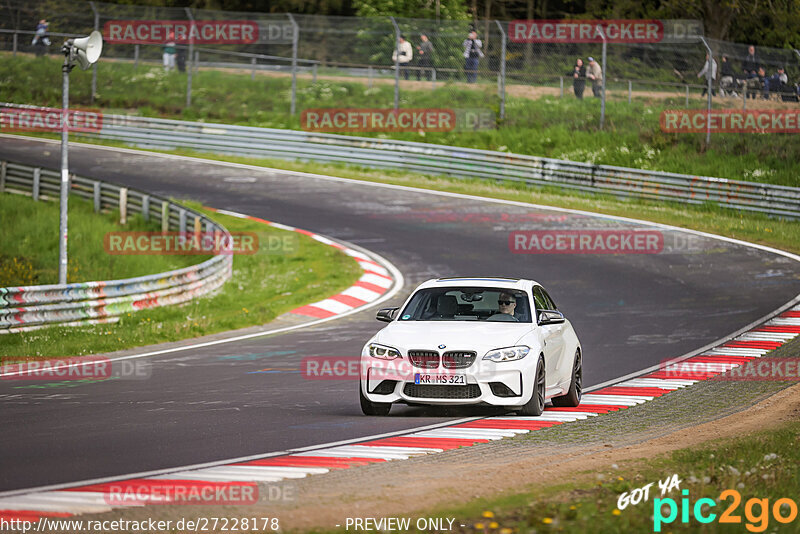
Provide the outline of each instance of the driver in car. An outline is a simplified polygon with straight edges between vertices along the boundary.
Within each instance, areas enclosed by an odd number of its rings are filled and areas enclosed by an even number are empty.
[[[513,318],[514,316],[516,305],[516,300],[514,296],[509,293],[504,292],[499,295],[498,300],[499,314],[506,314],[511,315]]]

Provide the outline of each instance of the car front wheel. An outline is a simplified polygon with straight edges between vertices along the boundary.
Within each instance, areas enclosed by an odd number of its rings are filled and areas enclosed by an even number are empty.
[[[389,414],[391,407],[391,403],[379,403],[373,402],[366,398],[359,383],[359,393],[361,409],[364,415],[373,416],[385,416]]]
[[[553,405],[557,407],[577,407],[580,403],[582,391],[582,360],[580,350],[576,350],[570,387],[566,395],[552,398]]]
[[[543,413],[545,404],[546,375],[544,358],[540,355],[536,368],[533,393],[530,401],[517,410],[518,415],[533,416],[539,416]]]

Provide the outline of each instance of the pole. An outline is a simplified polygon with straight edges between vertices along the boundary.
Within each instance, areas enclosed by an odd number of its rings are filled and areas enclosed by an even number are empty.
[[[599,31],[603,42],[602,47],[602,63],[601,67],[602,73],[601,102],[600,130],[604,128],[606,102],[606,79],[608,74],[606,66],[607,52],[607,40],[604,31],[598,26]]]
[[[628,80],[628,104],[631,104],[632,96],[632,81],[630,80]]]
[[[710,146],[711,128],[712,93],[713,75],[713,65],[714,63],[712,50],[704,38],[700,36],[700,39],[707,51],[708,57],[707,65],[708,69],[706,73],[707,81],[707,113],[706,122],[707,126],[706,139],[706,147]]]
[[[15,32],[13,35],[13,55],[15,58],[17,54],[18,44],[18,34]]]
[[[395,76],[394,99],[394,108],[395,110],[399,109],[399,82],[400,78],[399,67],[399,59],[400,53],[399,46],[400,32],[399,27],[395,21],[394,17],[389,17],[395,30],[396,43],[395,58]]]
[[[506,91],[505,87],[506,83],[506,66],[507,44],[507,40],[506,33],[502,25],[499,21],[495,20],[497,26],[501,33],[501,51],[500,74],[501,83],[500,92],[500,118],[504,120],[505,113],[506,95]]]
[[[297,62],[299,38],[299,27],[291,13],[287,13],[288,16],[293,27],[292,48],[292,76],[291,97],[290,114],[293,115],[296,113],[296,103],[297,81]]]
[[[135,44],[134,49],[134,69],[137,69],[138,67],[139,56],[140,46],[139,44]]]
[[[71,44],[65,44],[67,50],[62,68],[62,107],[61,128],[62,132],[61,141],[61,172],[60,195],[60,216],[59,239],[59,284],[67,284],[67,250],[68,228],[68,193],[69,187],[68,154],[68,126],[69,90],[69,74],[72,68],[70,64]]]
[[[94,105],[95,96],[97,89],[97,63],[92,64],[92,73],[91,88],[90,103]],[[99,13],[95,5],[95,1],[90,1],[89,3],[92,10],[94,14],[94,30],[97,31],[99,30]]]
[[[192,85],[192,69],[193,51],[194,53],[193,44],[194,19],[190,8],[186,6],[185,11],[190,21],[189,46],[187,72],[186,108],[191,107]]]

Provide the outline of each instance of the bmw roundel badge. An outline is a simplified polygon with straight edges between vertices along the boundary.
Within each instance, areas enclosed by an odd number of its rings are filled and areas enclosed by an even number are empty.
[[[441,349],[445,349],[446,347],[446,345],[445,344],[442,344],[438,345],[438,348]]]

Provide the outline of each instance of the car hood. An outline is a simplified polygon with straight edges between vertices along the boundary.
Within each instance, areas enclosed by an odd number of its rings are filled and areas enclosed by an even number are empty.
[[[405,351],[410,349],[447,350],[473,350],[480,354],[496,348],[514,346],[520,338],[532,329],[532,323],[515,323],[458,321],[454,322],[444,321],[415,321],[413,322],[393,322],[376,335],[374,342],[384,344]],[[445,349],[439,349],[439,345],[445,345]]]

